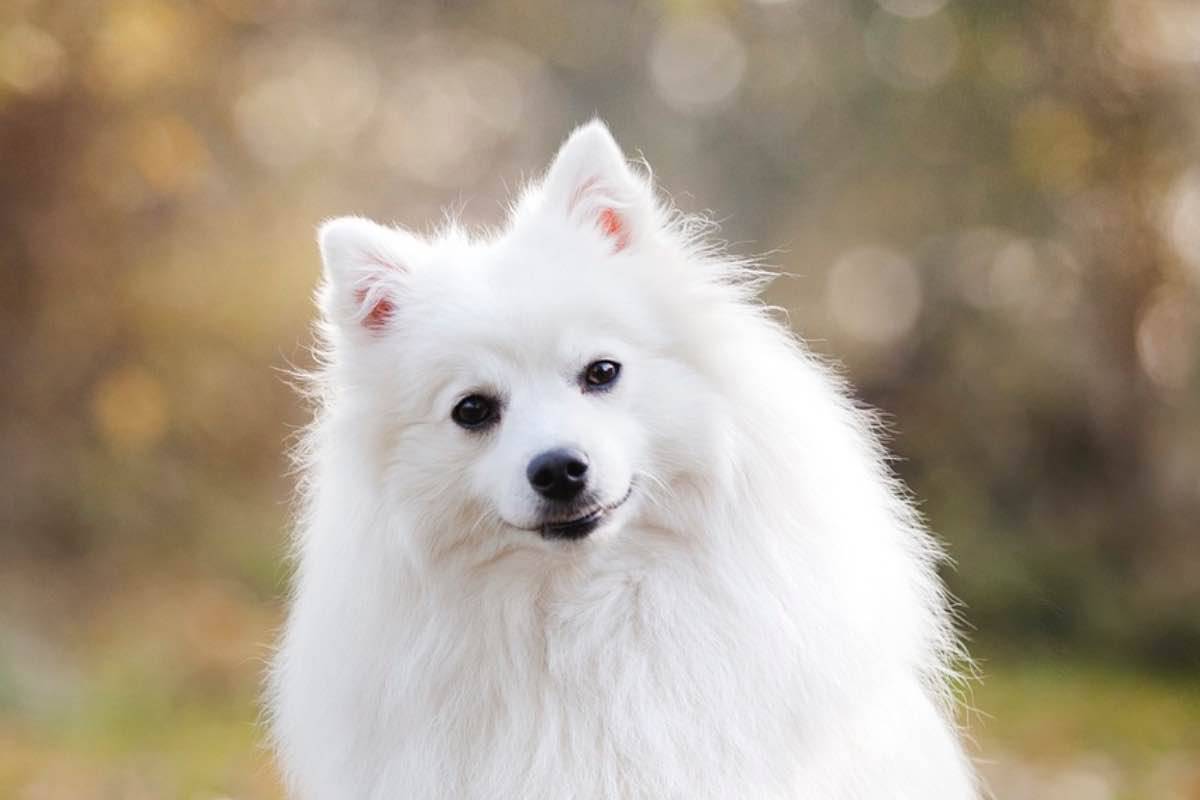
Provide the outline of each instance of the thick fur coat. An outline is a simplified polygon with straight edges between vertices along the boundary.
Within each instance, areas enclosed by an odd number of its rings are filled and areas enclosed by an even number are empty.
[[[319,232],[326,277],[320,294],[322,365],[313,379],[318,411],[301,449],[303,509],[296,530],[297,569],[288,620],[271,674],[269,709],[275,744],[291,793],[302,800],[419,798],[963,800],[977,796],[972,771],[958,739],[948,687],[958,650],[936,568],[940,554],[887,469],[868,415],[855,408],[837,379],[754,299],[761,272],[706,244],[704,224],[670,211],[644,176],[630,169],[604,125],[593,121],[570,136],[544,177],[520,197],[503,232],[474,239],[452,225],[429,238],[352,217],[330,221]],[[531,458],[563,446],[583,455],[589,483],[573,509],[589,516],[576,525],[532,487]],[[463,398],[484,398],[486,422],[464,427]],[[600,359],[619,366],[619,379],[597,388],[590,370]]]

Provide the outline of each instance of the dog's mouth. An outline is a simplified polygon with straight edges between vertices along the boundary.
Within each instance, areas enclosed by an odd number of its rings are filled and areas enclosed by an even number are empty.
[[[536,529],[543,538],[549,540],[578,540],[588,535],[601,525],[609,515],[623,505],[629,499],[633,492],[632,482],[623,497],[614,503],[594,508],[586,513],[576,517],[562,520],[552,520],[544,521],[540,527]]]

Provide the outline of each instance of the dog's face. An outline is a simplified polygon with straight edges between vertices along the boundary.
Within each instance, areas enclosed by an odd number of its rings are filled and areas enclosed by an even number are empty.
[[[634,518],[662,509],[665,488],[679,476],[704,469],[713,452],[715,395],[689,355],[685,332],[678,324],[680,296],[670,256],[660,244],[661,223],[649,186],[629,169],[605,128],[593,122],[566,142],[543,182],[523,199],[504,234],[480,243],[451,232],[432,242],[358,218],[337,219],[322,227],[321,244],[327,275],[321,301],[334,351],[336,388],[362,419],[362,458],[374,462],[386,493],[408,511],[410,527],[425,532],[440,549],[477,541],[489,547],[520,545],[562,547],[556,542],[606,539]]]

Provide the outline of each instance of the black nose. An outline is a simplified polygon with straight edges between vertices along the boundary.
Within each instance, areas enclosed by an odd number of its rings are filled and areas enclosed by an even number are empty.
[[[527,478],[534,489],[546,499],[558,501],[567,501],[575,498],[585,486],[587,481],[588,461],[585,454],[575,449],[559,448],[544,452],[532,459],[527,468]]]

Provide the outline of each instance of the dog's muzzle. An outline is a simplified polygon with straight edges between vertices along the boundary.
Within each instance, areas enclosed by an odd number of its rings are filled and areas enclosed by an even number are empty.
[[[608,517],[628,500],[634,490],[632,482],[623,497],[615,503],[605,506],[594,507],[583,514],[572,518],[547,520],[543,522],[538,531],[543,538],[549,540],[576,540],[584,538],[598,528]]]

